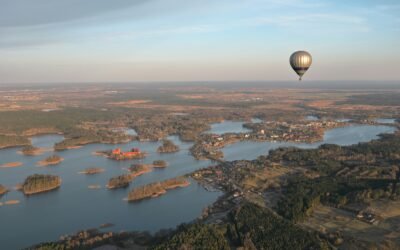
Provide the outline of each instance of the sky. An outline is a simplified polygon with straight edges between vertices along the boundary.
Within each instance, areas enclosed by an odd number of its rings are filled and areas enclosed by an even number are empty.
[[[307,50],[313,55],[313,64],[303,80],[400,80],[400,1],[394,0],[188,0],[0,0],[0,83],[105,82],[174,81],[296,81],[298,76],[290,69],[289,58],[292,52],[299,50]]]

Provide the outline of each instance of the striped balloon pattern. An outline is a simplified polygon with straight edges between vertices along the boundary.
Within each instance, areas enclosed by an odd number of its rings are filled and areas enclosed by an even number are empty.
[[[290,64],[293,69],[299,76],[299,81],[303,80],[302,79],[302,77],[307,71],[310,67],[312,63],[312,59],[311,54],[306,51],[295,51],[290,57]]]

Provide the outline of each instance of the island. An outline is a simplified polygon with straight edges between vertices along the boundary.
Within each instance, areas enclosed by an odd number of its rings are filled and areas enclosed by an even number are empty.
[[[116,149],[109,151],[99,151],[95,152],[95,155],[99,155],[107,157],[107,158],[119,161],[124,160],[140,159],[145,158],[146,154],[145,152],[141,152],[140,149],[136,148],[134,148],[127,152],[123,152],[120,148],[116,148]]]
[[[168,165],[166,161],[162,160],[157,160],[153,161],[153,167],[156,168],[164,168],[168,166],[166,165]]]
[[[180,187],[185,187],[191,184],[190,183],[190,182],[186,180],[186,179],[182,177],[178,177],[178,178],[169,179],[165,181],[148,184],[134,189],[130,191],[126,200],[130,202],[139,201],[144,199],[157,197],[164,194],[170,189],[174,189]]]
[[[110,178],[110,179],[107,185],[107,188],[112,189],[124,188],[128,187],[133,180],[134,179],[139,176],[152,171],[151,165],[141,164],[133,164],[132,166],[128,168],[129,174],[126,174]]]
[[[8,192],[8,189],[4,186],[0,184],[0,197],[1,197]]]
[[[7,163],[0,165],[0,168],[10,168],[19,167],[23,165],[23,163],[21,162],[10,162],[8,163]]]
[[[62,162],[64,159],[57,155],[53,155],[51,156],[50,156],[43,160],[39,162],[38,163],[37,165],[41,166],[56,165]]]
[[[105,169],[101,168],[86,168],[86,169],[78,173],[82,174],[91,175],[92,175],[101,173],[105,171]]]
[[[132,179],[144,174],[152,171],[150,165],[144,164],[133,164],[128,170],[130,173],[130,177],[131,175]]]
[[[133,177],[129,174],[125,174],[123,175],[122,175],[110,178],[109,182],[108,180],[107,188],[112,189],[124,188],[128,187],[130,183],[133,179]]]
[[[179,151],[179,146],[175,145],[171,140],[165,139],[164,140],[162,145],[158,147],[157,152],[160,153],[173,153]]]
[[[37,147],[31,146],[33,145],[30,145],[23,147],[20,152],[24,155],[27,156],[33,156],[40,155],[43,151],[43,150]]]
[[[49,175],[33,174],[35,175],[28,176],[25,180],[21,187],[21,191],[26,195],[30,195],[45,192],[59,188],[61,185],[61,178],[57,176]]]

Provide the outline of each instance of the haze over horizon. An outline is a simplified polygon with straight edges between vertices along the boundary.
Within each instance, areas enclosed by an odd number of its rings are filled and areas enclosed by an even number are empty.
[[[297,77],[290,67],[288,61],[290,54],[297,50],[308,50],[313,56],[314,62],[304,80],[384,80],[399,81],[400,77],[397,71],[400,66],[400,4],[394,0],[358,0],[349,2],[328,0],[309,1],[301,0],[272,0],[228,1],[196,0],[192,1],[172,0],[125,1],[89,0],[85,1],[73,0],[0,0],[0,83],[71,82],[92,82],[179,81],[241,81],[245,80],[262,81],[267,80],[296,81]]]

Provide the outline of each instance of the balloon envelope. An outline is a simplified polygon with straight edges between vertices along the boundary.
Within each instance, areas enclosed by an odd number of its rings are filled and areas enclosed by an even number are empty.
[[[305,51],[295,51],[290,57],[290,64],[293,69],[299,76],[299,80],[303,79],[302,78],[302,77],[310,67],[312,63],[312,59],[311,54]]]

